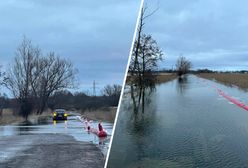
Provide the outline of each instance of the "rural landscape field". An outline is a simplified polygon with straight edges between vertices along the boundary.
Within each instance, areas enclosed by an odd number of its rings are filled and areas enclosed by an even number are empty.
[[[247,35],[247,25],[240,26],[242,22],[242,17],[246,17],[243,5],[247,3],[243,1],[238,4],[233,1],[189,1],[185,2],[179,1],[165,1],[157,3],[150,0],[146,0],[142,10],[130,63],[124,91],[122,98],[114,136],[107,165],[108,168],[135,168],[139,167],[146,168],[154,167],[159,168],[187,168],[200,167],[204,168],[221,167],[247,167],[248,163],[246,156],[248,152],[248,145],[247,140],[248,136],[248,100],[247,93],[248,84],[247,39],[243,40],[243,36]],[[234,20],[236,24],[232,24]]]

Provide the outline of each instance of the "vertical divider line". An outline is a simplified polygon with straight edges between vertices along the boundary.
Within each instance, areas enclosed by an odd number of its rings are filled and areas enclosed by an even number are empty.
[[[118,104],[117,112],[116,113],[115,120],[112,132],[112,138],[111,136],[109,147],[105,161],[105,164],[104,168],[107,168],[109,157],[111,149],[114,136],[116,127],[119,114],[120,107],[125,85],[127,76],[132,54],[135,41],[136,37],[137,31],[139,24],[141,13],[144,3],[144,0],[141,0],[141,2],[137,18],[135,29],[133,36],[132,44],[131,44],[128,60],[125,73],[122,85],[122,88]]]

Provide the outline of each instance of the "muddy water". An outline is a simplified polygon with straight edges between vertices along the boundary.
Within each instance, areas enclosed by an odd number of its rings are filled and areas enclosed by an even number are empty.
[[[111,136],[112,132],[113,124],[107,123],[102,123],[104,129],[108,132],[109,136],[106,138],[99,138],[94,134],[90,133],[85,129],[85,125],[77,119],[77,116],[69,116],[67,121],[61,121],[53,122],[52,119],[46,121],[31,123],[22,123],[14,125],[12,125],[0,126],[0,138],[6,136],[18,135],[39,134],[47,133],[60,134],[65,134],[73,136],[77,141],[91,142],[98,145],[101,149],[104,154],[106,154],[109,147],[109,143]],[[91,126],[91,127],[96,128],[97,128],[98,122],[92,121]]]
[[[246,167],[248,163],[248,112],[232,103],[218,94],[216,88],[220,89],[230,96],[243,103],[248,104],[248,93],[233,87],[228,87],[217,83],[213,81],[207,81],[192,75],[180,81],[176,80],[156,86],[156,91],[146,97],[145,111],[134,116],[131,98],[129,94],[125,94],[120,109],[116,130],[110,155],[108,167],[113,168],[117,167],[121,168],[125,167],[129,168],[164,167],[224,167]]]

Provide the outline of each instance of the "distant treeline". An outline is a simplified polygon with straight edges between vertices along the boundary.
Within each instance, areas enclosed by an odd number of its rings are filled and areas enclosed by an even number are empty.
[[[63,108],[69,110],[75,109],[76,110],[92,110],[103,107],[107,107],[118,106],[118,103],[120,95],[121,87],[119,86],[118,85],[119,89],[112,93],[111,94],[107,94],[106,92],[102,94],[97,96],[87,95],[87,94],[83,92],[71,93],[69,90],[59,91],[52,95],[48,100],[47,106],[46,108],[54,109],[59,108]],[[20,106],[17,99],[13,98],[8,98],[7,95],[1,95],[0,98],[0,102],[1,108],[11,108],[16,109],[17,112],[19,107]]]
[[[61,91],[57,92],[52,96],[49,98],[48,103],[48,107],[52,109],[61,108],[69,109],[86,110],[92,110],[97,109],[103,107],[107,107],[118,106],[121,90],[121,86],[117,85],[113,85],[113,86],[108,85],[102,90],[102,94],[97,96],[87,95],[86,93],[82,92],[72,93],[68,91]]]
[[[248,70],[244,70],[228,71],[218,71],[207,69],[199,69],[195,70],[190,70],[189,73],[245,73],[243,74],[248,73]],[[157,73],[155,72],[160,73],[177,73],[177,70],[171,69],[164,69],[155,71],[153,72]]]

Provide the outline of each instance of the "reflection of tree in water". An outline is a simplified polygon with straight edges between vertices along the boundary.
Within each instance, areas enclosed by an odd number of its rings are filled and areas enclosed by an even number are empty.
[[[21,123],[18,125],[19,126],[15,128],[15,130],[19,135],[23,135],[28,134],[28,133],[37,129],[37,127],[32,127],[34,124],[32,122],[28,121],[25,121]]]
[[[147,144],[149,143],[149,139],[154,128],[156,123],[156,117],[154,113],[156,107],[152,98],[152,95],[155,90],[155,84],[153,85],[148,86],[142,85],[143,86],[135,85],[135,84],[130,86],[132,91],[131,92],[131,99],[133,103],[129,105],[131,105],[132,106],[130,110],[133,110],[129,120],[128,121],[127,128],[132,135],[132,139],[135,144],[137,152],[137,156],[136,156],[138,160],[144,158],[148,154],[147,151],[148,151]]]
[[[133,109],[134,114],[138,114],[140,110],[143,114],[145,111],[145,105],[151,103],[150,96],[155,89],[155,82],[152,82],[152,80],[148,83],[142,82],[141,84],[135,83],[131,83],[130,88]],[[146,79],[147,81],[149,80],[147,79]]]
[[[134,134],[142,136],[148,135],[151,130],[151,126],[154,124],[155,120],[154,111],[155,113],[155,107],[157,107],[153,104],[155,103],[152,98],[152,95],[155,90],[155,83],[154,78],[150,78],[146,76],[145,82],[141,82],[143,83],[140,85],[136,83],[131,83],[130,86],[132,104],[131,104],[133,112],[131,116],[131,120],[132,126],[131,130],[133,134]]]
[[[183,94],[184,94],[184,93],[187,88],[188,78],[187,80],[187,75],[183,75],[183,76],[178,77],[177,85],[177,89],[178,93]]]
[[[138,157],[139,159],[143,157],[146,150],[147,139],[148,139],[154,125],[155,119],[153,112],[155,112],[153,104],[155,102],[151,99],[153,91],[155,91],[156,76],[152,73],[157,69],[159,61],[162,61],[162,57],[163,55],[162,51],[158,46],[156,40],[150,35],[143,33],[143,28],[145,24],[145,19],[153,14],[156,10],[150,13],[146,13],[147,7],[142,7],[141,14],[139,24],[137,31],[137,36],[134,44],[133,51],[129,68],[130,77],[128,83],[130,87],[130,103],[132,110],[129,112],[132,112],[130,118],[127,122],[127,129],[132,135],[133,140],[136,145],[138,149]]]

